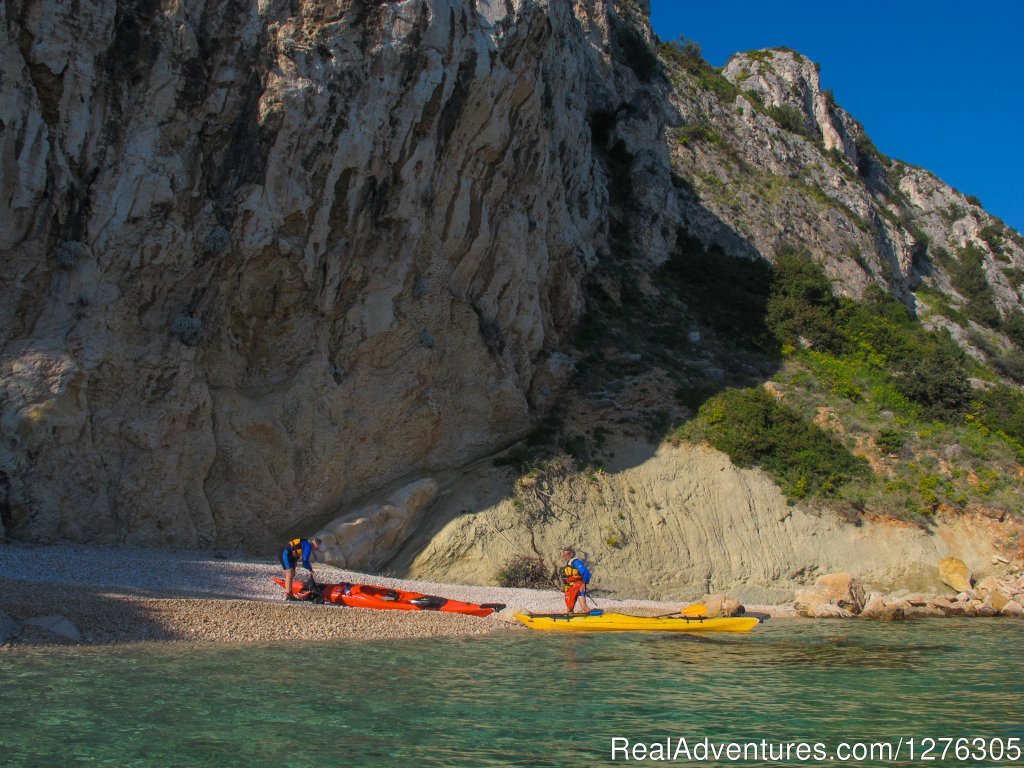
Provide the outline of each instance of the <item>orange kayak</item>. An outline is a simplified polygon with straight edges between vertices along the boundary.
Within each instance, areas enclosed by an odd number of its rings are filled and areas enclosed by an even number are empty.
[[[496,603],[476,604],[452,600],[442,597],[392,589],[380,586],[343,583],[339,584],[318,584],[325,603],[361,608],[398,610],[429,610],[464,614],[484,617],[503,609],[505,605]],[[305,597],[308,595],[303,582],[297,579],[292,584],[293,595]],[[283,588],[285,583],[284,578],[274,577],[273,581]]]

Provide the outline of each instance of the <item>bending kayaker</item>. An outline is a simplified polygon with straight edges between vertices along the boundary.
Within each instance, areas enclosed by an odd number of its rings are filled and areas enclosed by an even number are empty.
[[[285,573],[285,600],[297,600],[292,591],[292,583],[295,575],[297,563],[301,557],[302,566],[308,570],[310,575],[310,582],[314,583],[313,572],[310,562],[310,556],[322,545],[322,539],[316,538],[310,540],[298,538],[289,541],[281,551],[281,563]]]
[[[583,614],[589,612],[586,600],[587,588],[592,575],[583,561],[575,556],[575,550],[571,547],[563,547],[562,552],[562,559],[567,563],[562,570],[563,589],[567,613],[573,613],[577,602]]]

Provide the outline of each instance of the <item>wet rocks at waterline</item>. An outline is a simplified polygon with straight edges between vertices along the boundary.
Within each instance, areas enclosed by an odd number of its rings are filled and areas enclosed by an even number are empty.
[[[856,578],[847,573],[829,574],[818,578],[813,588],[797,591],[793,604],[797,615],[810,618],[860,618],[887,621],[915,618],[980,617],[1006,616],[1024,618],[1024,573],[1010,573],[1000,576],[990,575],[975,584],[971,570],[960,559],[948,557],[938,564],[941,580],[955,591],[954,595],[901,591],[886,595],[876,592],[866,593]]]

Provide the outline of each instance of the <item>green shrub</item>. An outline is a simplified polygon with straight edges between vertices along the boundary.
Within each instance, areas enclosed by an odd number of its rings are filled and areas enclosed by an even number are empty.
[[[687,146],[701,142],[715,144],[721,144],[723,140],[720,134],[715,131],[706,124],[702,123],[690,123],[679,128],[676,132],[676,140],[682,145]]]
[[[924,332],[912,340],[906,356],[899,361],[894,382],[896,389],[912,401],[922,406],[924,417],[941,420],[953,420],[962,414],[970,397],[971,389],[964,365],[966,355],[949,334],[948,330]]]
[[[182,313],[175,317],[171,324],[171,333],[175,335],[181,343],[190,346],[196,346],[203,340],[203,325],[200,319],[190,314]]]
[[[951,304],[949,296],[923,285],[916,290],[917,299],[924,301],[930,311],[935,314],[940,315],[952,321],[961,327],[965,327],[970,323],[965,313]]]
[[[60,268],[68,270],[73,269],[79,261],[88,258],[90,254],[89,247],[80,241],[70,240],[64,240],[59,243],[54,252],[54,256],[57,263]]]
[[[899,452],[903,447],[908,437],[906,433],[901,431],[889,429],[882,429],[876,436],[875,441],[880,451],[887,454],[894,454]]]
[[[553,575],[553,566],[549,565],[543,558],[518,555],[507,559],[496,577],[500,586],[505,587],[536,588],[551,588],[554,582]]]
[[[1002,224],[993,222],[980,229],[979,235],[986,243],[995,256],[1000,257],[1004,256],[1004,237],[1006,233],[1006,228]]]
[[[808,132],[804,113],[796,106],[788,103],[785,103],[768,108],[768,113],[775,121],[783,129],[793,133],[806,136]]]
[[[713,446],[727,454],[738,467],[760,467],[772,475],[786,494],[793,498],[812,496],[834,496],[845,482],[869,474],[866,461],[854,456],[834,438],[815,425],[805,421],[793,410],[777,402],[762,389],[728,389],[708,400],[700,409],[699,416],[704,435]]]
[[[1019,350],[1024,351],[1024,313],[1020,309],[1016,309],[1009,313],[1002,326],[1002,329],[1009,339],[1017,346]]]
[[[1019,444],[1024,445],[1024,391],[1004,385],[998,385],[991,388],[977,392],[971,404],[971,412],[968,417],[970,421],[980,423],[993,431],[1002,432]]]
[[[992,288],[988,282],[983,266],[984,254],[976,245],[971,243],[959,250],[959,261],[950,269],[950,277],[953,287],[966,299],[965,308],[968,317],[983,325],[994,328],[999,326],[1000,316],[994,300]]]
[[[872,159],[886,166],[891,165],[891,160],[878,150],[866,133],[860,132],[855,139],[855,145],[858,155],[857,170],[862,175],[866,175],[870,169],[870,164]]]
[[[740,93],[739,89],[703,58],[701,48],[697,42],[681,37],[675,41],[661,43],[658,50],[671,66],[685,70],[700,89],[714,93],[725,103],[732,103]]]
[[[207,234],[203,242],[203,251],[205,255],[210,256],[217,255],[223,252],[229,248],[231,242],[228,230],[222,226],[217,226]]]
[[[1013,267],[1015,268],[1006,268],[1002,270],[1004,275],[1010,284],[1015,290],[1019,290],[1022,285],[1024,285],[1024,269]]]
[[[766,312],[766,323],[780,343],[799,346],[804,339],[814,347],[832,350],[839,348],[841,341],[835,326],[834,316],[839,305],[832,291],[831,284],[820,266],[812,261],[806,249],[786,243],[779,245]]]

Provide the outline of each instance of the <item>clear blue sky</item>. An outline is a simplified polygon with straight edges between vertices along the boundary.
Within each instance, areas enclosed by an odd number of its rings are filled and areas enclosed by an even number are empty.
[[[687,0],[651,0],[651,23],[661,40],[674,40],[681,35],[701,44],[706,60],[720,67],[737,51],[779,46],[791,47],[821,64],[822,88],[832,88],[837,102],[864,125],[867,132],[881,152],[927,169],[963,193],[979,197],[985,209],[1024,233],[1024,0],[957,2],[950,0],[863,0],[854,3],[736,0],[727,4]]]

